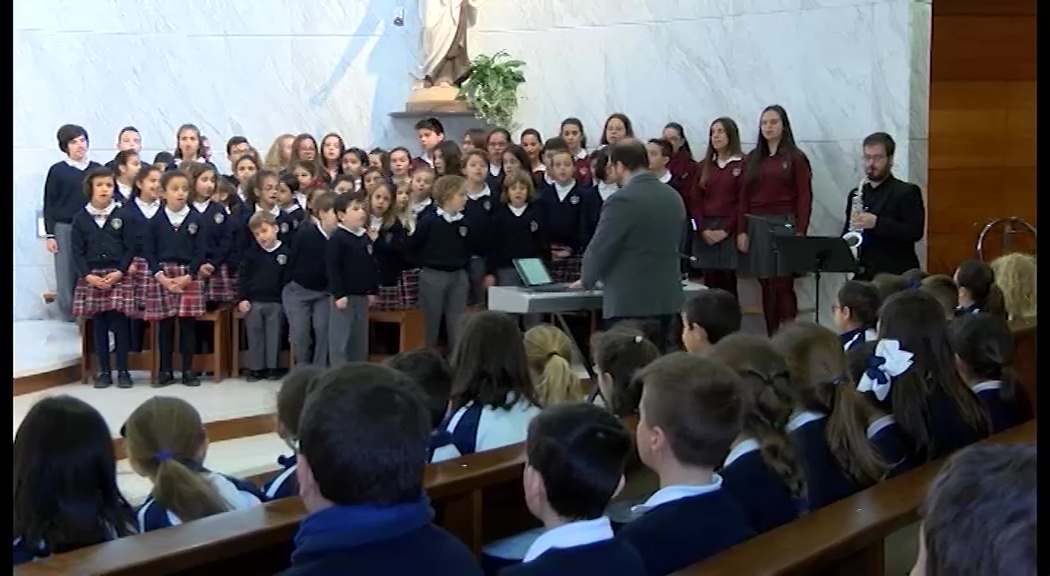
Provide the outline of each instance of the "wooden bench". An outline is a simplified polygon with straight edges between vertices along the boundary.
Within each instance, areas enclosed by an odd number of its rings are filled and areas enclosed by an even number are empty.
[[[369,319],[370,323],[398,324],[399,336],[398,352],[405,352],[425,347],[425,325],[422,311],[418,309],[399,311],[369,311]]]
[[[228,348],[231,319],[231,307],[223,306],[215,310],[209,311],[195,320],[211,324],[213,348],[211,352],[205,353],[195,353],[193,360],[193,370],[198,373],[211,372],[216,383],[220,382],[225,378],[230,376],[230,352]],[[178,336],[176,328],[176,335],[175,340],[177,349]],[[156,348],[156,336],[153,336],[154,345]]]
[[[919,520],[919,511],[929,485],[944,463],[944,459],[930,463],[809,514],[789,524],[751,539],[706,561],[697,564],[678,573],[687,576],[727,576],[748,575],[809,576],[830,573],[854,576],[884,576],[884,539],[894,532]],[[982,443],[1030,443],[1036,440],[1036,421],[1030,421],[987,439]]]
[[[79,318],[78,322],[81,340],[81,384],[87,384],[98,367],[96,355],[98,343],[94,343],[92,318]],[[155,376],[157,368],[156,364],[157,360],[155,343],[153,337],[155,330],[154,324],[146,322],[146,333],[143,339],[143,350],[129,352],[128,365],[130,371],[147,371],[151,373],[151,377]],[[111,366],[115,367],[115,361],[111,352]],[[108,341],[101,345],[108,347]]]
[[[1027,397],[1031,405],[1031,414],[1035,416],[1037,409],[1037,384],[1036,365],[1038,356],[1037,341],[1037,323],[1036,318],[1024,318],[1010,322],[1015,341],[1014,368],[1017,373]]]

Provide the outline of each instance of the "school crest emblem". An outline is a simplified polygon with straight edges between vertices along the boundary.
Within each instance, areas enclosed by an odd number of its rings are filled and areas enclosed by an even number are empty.
[[[279,229],[282,234],[287,232],[289,231],[289,227],[287,222],[282,222]]]
[[[735,177],[739,177],[741,173],[741,169],[739,167],[732,169],[732,176]]]
[[[295,220],[292,225],[293,229],[297,229],[301,223],[301,221],[299,220]]]
[[[191,236],[196,234],[198,230],[198,226],[194,223],[190,223],[187,228],[188,232]]]
[[[276,262],[280,265],[284,266],[287,262],[287,255],[282,253],[283,254],[278,254],[276,257]]]
[[[574,206],[579,204],[580,200],[579,196],[574,195],[569,197],[569,203]]]
[[[366,250],[369,255],[372,255],[373,253],[373,246],[372,244],[368,244],[366,247]]]
[[[220,225],[224,222],[225,218],[225,214],[222,212],[220,212],[215,214],[213,219],[215,223],[215,224]]]
[[[783,161],[782,164],[782,169],[786,171],[789,167],[789,165],[787,161]]]
[[[115,230],[119,230],[123,227],[123,223],[121,218],[114,218],[110,220],[111,227]]]
[[[530,222],[530,231],[534,233],[537,232],[539,227],[537,221],[534,220]]]
[[[490,200],[487,199],[483,201],[483,208],[486,212],[491,210],[491,204]]]
[[[462,237],[466,237],[468,231],[466,226],[460,226],[459,229],[459,233]]]
[[[389,232],[384,236],[386,242],[388,243],[392,243],[393,239],[393,233]]]

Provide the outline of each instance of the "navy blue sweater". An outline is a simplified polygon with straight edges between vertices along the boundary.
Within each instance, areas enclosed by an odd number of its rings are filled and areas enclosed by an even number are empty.
[[[886,477],[893,477],[910,470],[912,466],[909,456],[913,450],[903,432],[890,415],[873,422],[868,429],[868,437],[870,442],[881,460],[892,466]]]
[[[250,247],[241,259],[238,271],[238,301],[277,303],[281,302],[283,288],[288,281],[288,265],[291,251],[289,246],[283,242],[272,251],[268,251],[257,243]]]
[[[294,281],[302,287],[317,292],[323,292],[328,289],[327,264],[328,239],[316,223],[305,223],[293,236],[291,243],[290,281]]]
[[[749,524],[760,534],[795,520],[808,505],[804,498],[795,498],[782,478],[765,462],[759,450],[752,450],[741,455],[719,472],[723,479],[723,488],[741,507],[747,516]]]
[[[745,513],[726,491],[719,489],[701,495],[682,498],[656,506],[638,518],[623,526],[618,535],[640,553],[650,576],[664,576],[710,557],[754,536],[756,531],[748,524]]]
[[[284,469],[276,476],[267,482],[263,487],[263,492],[267,500],[273,500],[299,495],[299,487],[296,474],[297,464],[297,459],[294,454],[290,456],[282,456],[278,458],[278,462]]]
[[[380,286],[393,286],[397,285],[401,272],[408,268],[408,256],[409,236],[408,231],[400,221],[395,221],[390,226],[380,230],[374,244],[374,253],[380,275]]]
[[[640,553],[622,539],[610,539],[585,545],[568,548],[551,548],[530,562],[516,564],[501,570],[500,575],[515,576],[539,575],[546,576],[574,576],[586,574],[592,574],[604,576],[643,576],[647,573],[645,565]]]
[[[488,262],[489,274],[501,268],[511,267],[513,259],[532,258],[550,259],[550,246],[546,236],[548,227],[541,207],[537,202],[526,206],[524,211],[519,217],[513,213],[509,205],[503,204],[494,209],[491,220],[491,248]]]
[[[226,207],[222,204],[215,202],[209,202],[203,212],[198,211],[196,207],[191,207],[201,215],[206,242],[205,255],[205,262],[209,263],[217,269],[228,262],[230,255],[234,248],[233,244],[234,238],[233,231],[236,225],[236,220],[226,213]]]
[[[46,177],[44,189],[43,214],[46,234],[53,235],[55,223],[71,223],[75,214],[87,204],[83,182],[86,175],[93,169],[102,166],[95,162],[89,162],[85,170],[80,170],[63,160],[52,165]]]
[[[821,418],[802,425],[792,432],[795,438],[807,482],[809,510],[813,511],[860,491],[863,487],[851,480],[839,466],[826,440],[826,418]]]
[[[494,211],[500,207],[499,193],[494,189],[490,187],[490,194],[476,199],[468,199],[462,213],[469,224],[473,237],[469,245],[471,256],[487,256],[492,246],[491,240],[492,230],[492,216]]]
[[[288,576],[362,575],[383,574],[425,574],[437,576],[480,576],[482,572],[472,553],[465,545],[443,529],[432,525],[433,512],[427,499],[416,502],[383,507],[365,506],[335,506],[311,514],[303,520],[294,539],[295,549],[292,555],[292,566],[282,574]]]
[[[202,216],[191,208],[183,221],[178,228],[174,227],[168,217],[165,209],[161,209],[148,223],[145,245],[146,256],[152,275],[161,272],[161,263],[173,263],[187,265],[189,274],[195,277],[204,260],[206,249],[206,237],[202,231],[203,225]]]
[[[974,390],[984,409],[988,419],[991,433],[995,434],[1015,426],[1022,421],[1020,406],[1021,402],[1016,399],[1012,402],[1005,401],[1001,394],[1001,384],[990,382],[984,382],[975,387]]]
[[[547,236],[550,243],[563,245],[569,247],[575,255],[581,255],[589,242],[594,228],[592,221],[595,222],[602,202],[595,189],[578,184],[574,186],[564,198],[560,200],[554,184],[548,184],[541,187],[538,193],[540,203],[545,214],[548,226]]]
[[[419,218],[415,232],[410,238],[410,249],[415,256],[416,261],[421,268],[429,268],[449,272],[467,269],[470,260],[474,231],[471,227],[469,219],[465,217],[451,223],[435,211]]]
[[[129,203],[122,206],[118,211],[123,222],[126,244],[133,258],[137,257],[145,258],[145,243],[147,236],[149,223],[151,219],[146,217],[133,198]],[[157,210],[158,215],[163,208]]]
[[[367,234],[357,235],[342,227],[338,227],[331,235],[326,257],[327,261],[328,292],[336,299],[349,296],[373,295],[377,293],[379,276],[373,253],[372,243]]]
[[[94,269],[115,268],[126,274],[132,259],[131,245],[135,242],[127,242],[130,238],[120,209],[113,209],[102,228],[97,225],[94,218],[85,208],[77,212],[72,221],[71,244],[71,254],[74,266],[79,277],[85,277]]]

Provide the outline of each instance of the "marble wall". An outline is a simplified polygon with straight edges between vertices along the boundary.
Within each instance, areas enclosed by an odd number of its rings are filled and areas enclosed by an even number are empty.
[[[402,109],[417,66],[418,0],[253,0],[201,0],[170,11],[121,0],[41,0],[14,3],[15,167],[15,317],[40,318],[47,314],[39,295],[54,283],[49,256],[35,233],[44,173],[59,157],[53,133],[64,122],[81,123],[93,136],[92,157],[103,162],[112,156],[116,131],[130,123],[142,130],[146,156],[174,146],[174,131],[181,122],[197,123],[218,149],[230,135],[244,134],[262,149],[282,131],[339,132],[356,145],[414,144],[410,119],[391,119],[387,114]],[[682,122],[696,149],[703,149],[708,122],[721,114],[737,118],[746,141],[754,141],[761,108],[775,102],[788,109],[798,141],[813,162],[815,202],[811,234],[836,234],[842,227],[845,193],[861,179],[859,140],[872,131],[885,130],[898,139],[897,174],[925,183],[930,9],[929,0],[542,0],[486,0],[470,37],[472,52],[508,51],[528,64],[518,123],[552,133],[564,116],[579,116],[596,137],[607,114],[618,110],[632,116],[638,136],[655,136],[668,120]],[[813,299],[810,281],[799,281],[803,304]],[[403,28],[392,25],[397,10],[407,12]],[[448,132],[458,135],[467,123],[449,121]],[[834,294],[837,279],[829,279],[821,292]]]

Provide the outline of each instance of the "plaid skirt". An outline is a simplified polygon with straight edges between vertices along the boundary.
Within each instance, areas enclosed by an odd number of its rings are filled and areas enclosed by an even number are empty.
[[[568,258],[561,260],[552,260],[550,267],[550,273],[554,282],[571,283],[580,279],[582,272],[582,257],[579,255],[573,255]]]
[[[194,278],[184,287],[181,293],[170,292],[162,287],[159,281],[155,280],[145,296],[146,307],[143,318],[148,321],[155,321],[175,317],[197,317],[205,313],[205,303],[203,286],[201,281]],[[188,267],[184,265],[171,263],[162,263],[161,267],[166,276],[170,278],[175,278],[188,274]]]
[[[77,280],[73,296],[72,314],[77,317],[91,317],[103,312],[118,312],[122,314],[127,314],[130,308],[134,309],[134,292],[133,283],[127,279],[123,279],[115,285],[107,289],[100,289],[90,285],[82,277]],[[107,269],[92,269],[90,273],[102,277],[116,271],[114,267]]]
[[[129,311],[129,316],[140,319],[142,318],[148,293],[152,286],[157,284],[149,270],[148,262],[143,257],[135,257],[132,262],[133,266],[133,272],[128,279],[133,289],[133,301]]]
[[[380,286],[376,301],[369,309],[376,311],[400,311],[418,308],[419,269],[403,270],[396,284],[389,286]]]
[[[237,298],[237,291],[238,289],[236,276],[230,273],[227,265],[223,264],[213,272],[213,273],[205,282],[205,298],[206,302],[234,302]]]

